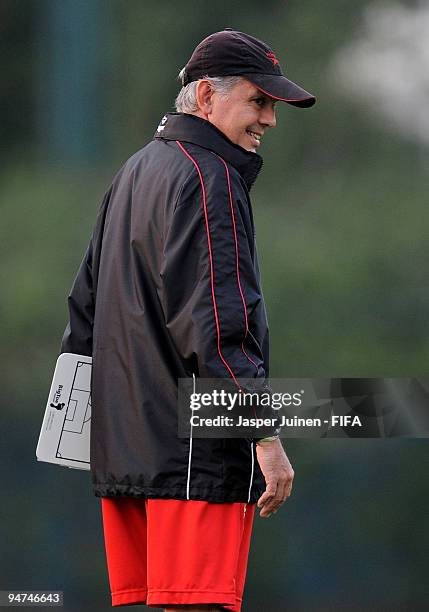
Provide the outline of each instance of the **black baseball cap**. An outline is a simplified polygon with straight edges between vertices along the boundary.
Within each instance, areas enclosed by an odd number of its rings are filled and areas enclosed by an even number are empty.
[[[254,84],[259,90],[276,99],[300,107],[311,107],[316,101],[314,96],[295,83],[284,76],[279,61],[272,49],[262,41],[245,33],[228,28],[212,34],[199,43],[185,67],[182,82],[182,86],[207,76],[213,77],[224,76],[242,76]]]

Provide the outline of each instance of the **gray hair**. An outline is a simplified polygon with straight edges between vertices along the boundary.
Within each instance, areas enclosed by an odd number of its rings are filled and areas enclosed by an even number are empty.
[[[175,100],[175,107],[177,112],[188,113],[192,113],[198,110],[198,106],[196,96],[197,81],[193,81],[182,87]],[[209,80],[213,87],[213,89],[221,95],[227,97],[232,88],[242,80],[242,76],[236,76],[214,77],[205,76],[202,78]],[[182,83],[185,71],[185,67],[179,73],[178,78]]]

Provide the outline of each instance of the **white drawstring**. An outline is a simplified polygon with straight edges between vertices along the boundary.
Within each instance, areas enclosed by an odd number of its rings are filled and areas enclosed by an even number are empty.
[[[187,482],[186,491],[186,497],[188,501],[190,499],[190,495],[189,491],[190,487],[190,475],[191,469],[192,447],[192,438],[193,424],[191,419],[191,427],[189,445],[188,468]],[[196,382],[195,375],[193,372],[193,392],[195,395],[196,389]]]
[[[250,503],[251,491],[253,482],[254,470],[254,443],[252,440],[251,445],[251,474],[249,487],[248,498],[248,503]]]

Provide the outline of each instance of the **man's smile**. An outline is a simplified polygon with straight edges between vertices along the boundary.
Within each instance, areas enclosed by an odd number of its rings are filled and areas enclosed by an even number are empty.
[[[260,146],[260,142],[262,135],[261,133],[255,132],[248,129],[246,129],[246,132],[250,137],[252,141],[253,146],[258,147]]]

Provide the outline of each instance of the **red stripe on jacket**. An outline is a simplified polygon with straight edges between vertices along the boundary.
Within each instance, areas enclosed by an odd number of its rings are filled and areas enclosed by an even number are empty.
[[[202,174],[196,161],[186,150],[179,141],[175,141],[182,151],[191,161],[194,165],[197,171],[202,189],[203,205],[205,219],[207,239],[210,263],[210,273],[211,289],[214,312],[217,335],[217,348],[219,356],[221,360],[231,375],[232,378],[239,388],[241,388],[231,368],[224,357],[221,350],[221,341],[220,330],[217,307],[216,298],[214,288],[214,280],[213,261],[208,217],[206,195]]]
[[[244,348],[244,340],[246,339],[248,332],[248,325],[247,310],[244,297],[241,286],[239,268],[238,242],[237,237],[235,219],[233,204],[230,181],[230,176],[228,167],[226,163],[222,157],[216,156],[221,160],[224,165],[226,172],[228,188],[230,208],[233,228],[234,234],[236,257],[236,264],[237,282],[243,306],[244,315],[245,321],[245,335],[241,344],[241,349],[244,354],[250,363],[251,362],[255,367],[258,371],[258,366],[248,355]]]

